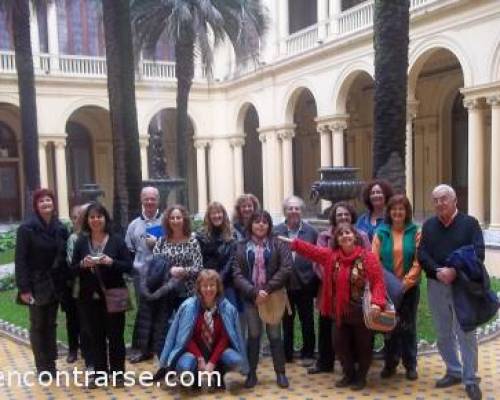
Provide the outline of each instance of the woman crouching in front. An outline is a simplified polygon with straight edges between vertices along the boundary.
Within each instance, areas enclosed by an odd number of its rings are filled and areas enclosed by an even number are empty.
[[[216,371],[220,372],[224,377],[226,388],[231,389],[232,384],[235,383],[233,372],[240,372],[244,374],[248,373],[248,366],[244,344],[239,323],[238,313],[235,307],[224,297],[222,280],[217,272],[213,270],[207,269],[200,272],[196,281],[195,294],[182,303],[168,332],[164,347],[160,359],[160,368],[156,373],[154,379],[159,380],[165,375],[167,371],[175,369],[179,375],[188,371],[194,374],[205,371],[210,373]],[[218,383],[211,381],[210,386]]]
[[[362,308],[362,299],[366,282],[369,283],[372,296],[371,312],[376,316],[385,305],[385,288],[382,269],[376,257],[369,251],[362,248],[355,229],[350,224],[340,223],[333,232],[332,248],[327,248],[311,244],[298,239],[291,240],[284,237],[278,237],[284,241],[291,242],[291,250],[319,264],[323,272],[323,290],[327,291],[322,298],[320,306],[322,315],[332,315],[336,323],[335,344],[335,353],[340,359],[344,375],[342,379],[336,382],[336,387],[343,387],[350,386],[354,390],[362,390],[366,385],[366,378],[372,359],[373,344],[372,339],[373,333],[365,326]]]

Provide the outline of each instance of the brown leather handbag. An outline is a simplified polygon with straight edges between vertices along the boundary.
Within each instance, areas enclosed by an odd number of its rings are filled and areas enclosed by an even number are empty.
[[[106,308],[108,313],[114,313],[125,312],[131,309],[131,304],[128,287],[111,288],[109,289],[105,288],[104,284],[100,275],[99,268],[98,266],[95,270],[98,281],[105,298]]]

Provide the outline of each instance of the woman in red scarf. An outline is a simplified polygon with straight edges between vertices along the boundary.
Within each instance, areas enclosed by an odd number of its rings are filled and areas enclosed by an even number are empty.
[[[323,315],[331,315],[336,322],[335,351],[341,361],[344,377],[336,383],[337,387],[351,386],[352,390],[360,390],[365,387],[367,373],[371,363],[373,346],[372,341],[373,332],[366,328],[363,317],[362,306],[362,298],[366,281],[370,285],[372,296],[372,312],[377,315],[385,305],[385,288],[382,269],[376,257],[369,251],[360,246],[360,240],[354,228],[349,224],[344,223],[337,226],[333,233],[332,248],[321,247],[296,239],[292,240],[282,237],[280,239],[291,242],[291,250],[321,265],[323,276],[323,286],[324,294],[321,301],[320,310]]]

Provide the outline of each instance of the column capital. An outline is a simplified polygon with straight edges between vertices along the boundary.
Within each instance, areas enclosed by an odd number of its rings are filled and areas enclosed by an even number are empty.
[[[347,120],[345,119],[336,119],[338,120],[333,120],[329,125],[330,130],[335,134],[343,133],[343,129],[344,131],[347,127]]]
[[[497,95],[489,96],[486,100],[487,104],[488,104],[493,107],[497,107],[500,106],[500,94],[495,94]]]
[[[66,140],[64,139],[59,139],[57,140],[53,140],[54,145],[56,149],[65,149],[66,147]]]
[[[480,109],[480,102],[478,98],[464,98],[463,103],[464,107],[468,109],[469,111],[476,110]]]
[[[139,136],[139,141],[140,147],[147,147],[149,146],[149,142],[150,138],[149,136]]]
[[[317,132],[321,135],[329,135],[330,133],[330,128],[328,123],[319,123],[318,121],[317,126]]]
[[[245,143],[245,138],[243,137],[234,137],[229,140],[229,142],[230,146],[234,148],[237,147],[242,147]]]
[[[259,133],[259,137],[258,135],[259,140],[261,143],[265,143],[267,140],[267,136],[266,132]]]
[[[289,129],[286,128],[278,130],[278,137],[282,140],[292,140],[295,135],[295,130],[293,129],[287,128]]]
[[[203,149],[210,146],[210,141],[208,140],[201,140],[199,139],[194,141],[194,147],[198,149]]]
[[[49,142],[49,141],[50,140],[46,139],[39,138],[38,143],[39,143],[39,147],[43,147],[45,149],[47,146]]]

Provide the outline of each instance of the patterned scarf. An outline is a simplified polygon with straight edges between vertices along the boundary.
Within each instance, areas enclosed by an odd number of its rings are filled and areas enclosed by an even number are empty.
[[[265,260],[264,253],[266,245],[264,240],[258,239],[254,236],[252,236],[252,241],[255,246],[255,259],[253,267],[252,280],[258,290],[260,290],[265,286],[266,282],[266,277]]]
[[[206,309],[203,313],[203,321],[201,329],[201,335],[204,343],[209,351],[211,351],[213,346],[214,338],[214,316],[217,310],[217,306],[216,305],[210,309]]]
[[[340,325],[344,316],[348,315],[349,309],[349,305],[351,294],[351,284],[350,279],[352,270],[355,265],[355,260],[361,256],[362,256],[363,250],[360,246],[356,246],[352,252],[347,256],[341,249],[337,250],[337,261],[339,264],[339,269],[334,277],[335,281],[333,283],[335,290],[335,298],[333,299],[335,308],[334,311],[337,324]]]

